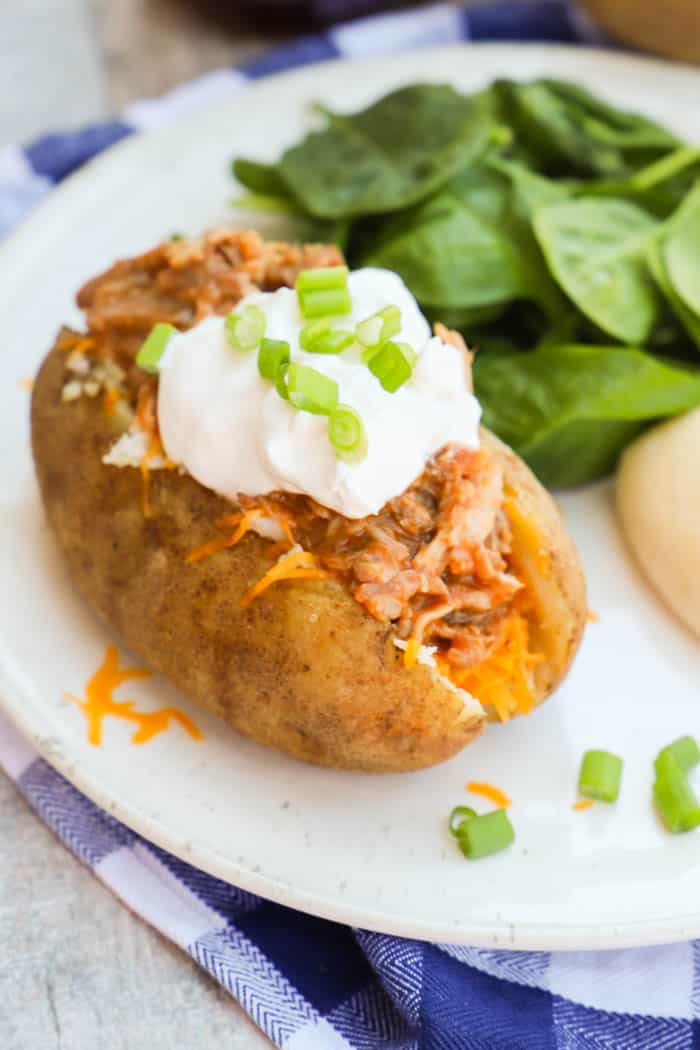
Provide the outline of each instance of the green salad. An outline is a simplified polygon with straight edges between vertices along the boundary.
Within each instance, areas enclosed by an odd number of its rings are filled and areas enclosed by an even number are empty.
[[[581,484],[609,473],[623,447],[649,422],[684,412],[700,402],[700,152],[644,116],[616,109],[574,83],[550,80],[521,83],[499,79],[477,94],[463,95],[446,85],[416,84],[395,91],[359,113],[342,114],[317,106],[323,125],[270,164],[238,157],[232,166],[237,180],[249,191],[236,203],[293,217],[303,238],[338,242],[352,267],[385,266],[402,276],[429,318],[459,329],[477,353],[474,372],[485,424],[511,445],[549,486]]]

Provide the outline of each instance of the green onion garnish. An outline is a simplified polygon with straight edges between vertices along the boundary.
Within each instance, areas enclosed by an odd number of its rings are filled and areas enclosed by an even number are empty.
[[[298,274],[295,285],[298,294],[323,290],[347,288],[348,270],[346,266],[331,267],[301,270]]]
[[[470,859],[477,859],[501,851],[511,844],[516,839],[513,828],[505,809],[498,809],[476,816],[462,822],[458,827],[456,836],[460,847],[465,856]]]
[[[455,806],[451,812],[448,820],[449,830],[453,836],[458,837],[459,829],[464,822],[477,816],[476,811],[470,807],[464,806]]]
[[[411,377],[417,358],[415,351],[407,343],[389,341],[372,355],[367,363],[370,370],[379,380],[383,388],[391,393],[395,392]]]
[[[249,305],[239,313],[231,313],[226,317],[225,325],[228,342],[236,350],[242,352],[248,352],[259,346],[264,336],[266,328],[266,316],[260,308],[254,305]]]
[[[302,314],[306,319],[335,315],[343,315],[351,312],[352,304],[350,294],[347,288],[331,288],[299,293],[299,301]]]
[[[623,766],[623,762],[621,758],[609,752],[601,750],[588,750],[583,757],[579,777],[578,790],[583,797],[607,802],[614,802],[618,798]]]
[[[323,317],[309,323],[301,331],[299,339],[301,348],[311,353],[337,354],[352,344],[354,340],[354,336],[352,332],[342,329],[333,330],[331,318]]]
[[[330,414],[328,426],[329,439],[338,459],[351,464],[357,464],[366,458],[368,445],[365,429],[361,418],[355,410],[345,404],[337,404]]]
[[[328,335],[332,330],[332,319],[325,317],[310,322],[302,328],[299,338],[300,345],[303,350],[310,351],[313,344],[321,338]]]
[[[356,335],[357,339],[367,351],[374,351],[378,349],[391,338],[399,333],[401,328],[401,313],[399,307],[392,304],[387,306],[360,322],[356,327]]]
[[[160,359],[170,338],[177,333],[177,329],[172,325],[167,323],[157,323],[153,328],[141,347],[135,359],[137,365],[145,371],[151,373],[157,373]]]
[[[689,784],[685,775],[676,771],[665,773],[657,777],[653,790],[654,798],[660,817],[668,830],[675,833],[688,831],[700,825],[700,806],[693,790]]]
[[[326,415],[332,412],[338,402],[338,383],[311,367],[295,363],[288,365],[286,376],[286,387],[291,404],[298,409],[315,414]]]
[[[656,774],[660,777],[667,773],[677,772],[685,774],[700,761],[700,749],[694,737],[687,735],[679,738],[661,750],[654,763]]]
[[[286,340],[263,339],[259,347],[257,362],[260,375],[264,378],[274,381],[283,366],[289,364],[291,356],[290,345]]]
[[[274,379],[275,387],[280,397],[286,400],[289,400],[289,392],[287,382],[287,378],[290,366],[288,363],[281,365]]]

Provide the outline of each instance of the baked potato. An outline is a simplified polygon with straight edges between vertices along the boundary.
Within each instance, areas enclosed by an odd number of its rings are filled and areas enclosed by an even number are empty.
[[[144,506],[144,471],[105,465],[103,459],[118,435],[147,410],[154,382],[132,363],[135,351],[155,320],[169,320],[185,328],[210,312],[226,313],[251,284],[266,288],[292,283],[299,266],[333,261],[333,250],[293,249],[218,231],[193,245],[166,245],[136,260],[124,261],[81,291],[79,301],[87,312],[88,336],[64,330],[42,365],[34,386],[31,418],[34,461],[46,511],[75,583],[95,611],[135,653],[235,729],[261,743],[307,761],[336,768],[377,772],[413,770],[448,759],[479,734],[494,710],[504,719],[544,700],[564,677],[579,644],[586,618],[585,584],[579,560],[553,501],[521,460],[490,433],[482,433],[482,453],[502,474],[508,570],[519,582],[519,592],[503,622],[525,625],[524,644],[512,636],[492,645],[484,660],[453,675],[440,650],[412,647],[391,619],[380,619],[358,600],[343,573],[319,572],[318,578],[286,579],[248,601],[250,590],[276,562],[280,548],[251,530],[233,547],[192,559],[193,550],[205,550],[216,531],[215,522],[232,514],[231,504],[179,470],[151,470]],[[456,684],[490,678],[488,695]],[[509,702],[517,676],[528,699]],[[480,619],[471,617],[468,630],[478,635]]]

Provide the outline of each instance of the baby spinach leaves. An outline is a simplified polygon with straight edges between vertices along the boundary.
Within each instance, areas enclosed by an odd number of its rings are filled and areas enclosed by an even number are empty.
[[[700,345],[700,152],[645,116],[615,108],[574,83],[544,78],[523,83],[503,79],[468,97],[444,85],[416,84],[396,90],[361,112],[346,114],[317,106],[325,122],[272,165],[238,158],[233,173],[249,191],[245,205],[291,221],[299,239],[336,241],[353,267],[369,265],[390,268],[402,276],[430,319],[456,327],[477,350],[475,374],[486,423],[523,454],[543,480],[554,485],[578,484],[608,472],[624,444],[649,422],[700,404],[700,369],[693,368]]]

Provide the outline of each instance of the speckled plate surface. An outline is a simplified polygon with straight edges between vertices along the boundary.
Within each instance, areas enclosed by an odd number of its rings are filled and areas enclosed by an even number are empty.
[[[331,63],[265,80],[234,101],[172,128],[123,142],[62,186],[0,250],[0,286],[3,290],[2,484],[0,494],[0,702],[44,755],[90,797],[158,844],[201,867],[252,891],[300,909],[376,930],[436,940],[524,948],[578,948],[649,944],[700,935],[700,834],[671,837],[658,826],[650,805],[650,763],[659,746],[681,732],[700,732],[700,647],[659,605],[626,555],[617,530],[607,483],[567,496],[561,501],[588,570],[591,607],[600,618],[590,626],[573,673],[555,698],[529,718],[491,729],[473,747],[440,767],[415,774],[375,777],[321,770],[281,757],[240,738],[160,679],[129,683],[121,691],[147,709],[175,702],[203,729],[204,740],[197,744],[176,726],[140,748],[129,743],[130,725],[110,720],[101,749],[87,744],[83,716],[63,693],[79,693],[112,639],[73,592],[42,515],[29,451],[28,396],[19,381],[35,371],[59,324],[78,320],[72,297],[81,282],[120,255],[136,253],[177,229],[191,231],[231,218],[228,164],[234,152],[272,158],[303,131],[306,103],[319,97],[341,108],[362,105],[399,83],[450,78],[459,88],[475,88],[495,76],[573,76],[615,101],[644,110],[700,141],[700,72],[633,57],[581,49],[479,45],[355,63]],[[444,824],[451,805],[466,801],[466,779],[490,779],[512,794],[517,841],[509,853],[470,865],[458,854]],[[605,746],[626,756],[624,790],[617,806],[572,813],[579,755],[589,746]]]

